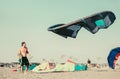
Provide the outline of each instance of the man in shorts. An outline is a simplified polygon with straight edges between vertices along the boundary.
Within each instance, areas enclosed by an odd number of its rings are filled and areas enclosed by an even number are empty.
[[[18,56],[21,67],[21,72],[25,71],[24,70],[23,68],[24,64],[26,67],[26,71],[28,71],[29,63],[27,56],[27,54],[29,54],[27,46],[26,48],[26,43],[24,42],[21,43],[21,48],[19,49]]]

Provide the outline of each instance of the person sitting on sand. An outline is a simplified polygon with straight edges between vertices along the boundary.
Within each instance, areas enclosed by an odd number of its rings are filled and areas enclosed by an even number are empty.
[[[23,72],[23,68],[24,64],[26,67],[26,71],[28,71],[29,63],[27,56],[27,54],[29,54],[27,46],[26,48],[26,43],[24,42],[22,42],[21,45],[22,47],[19,49],[18,56],[21,67],[21,72]]]

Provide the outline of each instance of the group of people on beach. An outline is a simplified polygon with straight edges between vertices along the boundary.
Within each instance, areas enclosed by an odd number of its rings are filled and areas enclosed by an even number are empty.
[[[26,70],[27,72],[30,64],[28,59],[27,56],[29,53],[28,49],[26,45],[26,42],[22,42],[21,44],[21,48],[19,50],[18,55],[20,67],[21,72],[24,72],[23,66],[26,66],[25,72]],[[89,58],[87,63],[90,65],[91,64],[91,60],[90,62]]]
[[[26,42],[22,42],[21,45],[21,47],[18,52],[18,55],[20,67],[20,71],[22,72],[26,71],[27,72],[30,65],[29,61],[27,57],[28,54],[29,56],[29,52],[27,47]],[[88,62],[88,67],[91,63],[91,62],[88,58],[87,64]],[[23,69],[24,65],[26,67],[27,68]]]
[[[30,55],[27,47],[26,42],[22,42],[21,45],[21,46],[18,52],[18,57],[20,66],[20,70],[21,72],[25,72],[26,71],[27,72],[30,65],[29,61],[27,57],[27,55]],[[90,58],[89,60],[88,58],[87,65],[89,68],[90,70],[91,66],[90,68],[91,62]],[[23,68],[25,65],[25,69]]]

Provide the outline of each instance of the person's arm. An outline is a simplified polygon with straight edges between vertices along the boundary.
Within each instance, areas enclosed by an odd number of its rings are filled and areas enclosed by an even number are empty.
[[[18,55],[18,59],[22,58],[21,57],[21,52],[19,48]]]
[[[26,51],[27,54],[29,54],[28,48],[26,47],[27,50]]]

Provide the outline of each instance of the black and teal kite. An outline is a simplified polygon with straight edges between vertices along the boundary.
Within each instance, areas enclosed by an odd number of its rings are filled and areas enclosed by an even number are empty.
[[[80,27],[83,27],[89,31],[93,34],[97,33],[99,29],[104,29],[108,28],[111,24],[113,24],[116,18],[114,13],[110,11],[102,11],[104,12],[97,13],[91,16],[81,19],[78,20],[67,24],[59,24],[52,26],[48,28],[48,31],[51,31],[57,34],[66,38],[69,37],[76,38],[77,35],[79,30],[82,28]]]

